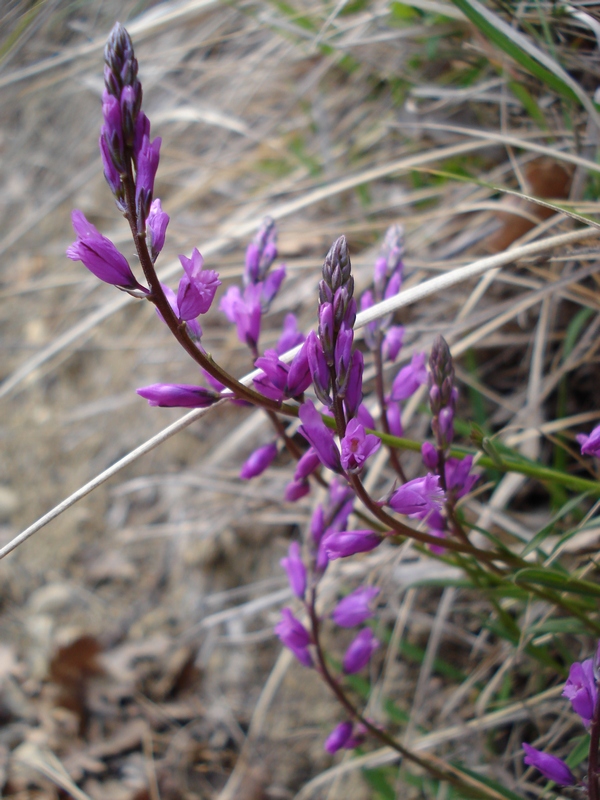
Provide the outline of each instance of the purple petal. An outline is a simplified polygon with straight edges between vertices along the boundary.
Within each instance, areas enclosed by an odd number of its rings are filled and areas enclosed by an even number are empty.
[[[525,764],[535,767],[548,779],[562,786],[568,786],[576,784],[576,780],[566,763],[559,758],[543,752],[525,743],[521,745],[526,754],[524,761]]]
[[[259,448],[253,452],[244,464],[240,472],[240,478],[246,480],[256,477],[263,473],[270,465],[277,455],[277,447],[276,443],[270,443]]]
[[[379,647],[380,643],[374,636],[371,630],[367,628],[359,632],[347,650],[343,660],[343,671],[347,674],[352,674],[361,670],[369,661],[373,652]]]
[[[150,406],[193,408],[207,408],[221,398],[205,388],[192,385],[176,384],[158,384],[140,388],[136,390],[139,395],[148,400]]]

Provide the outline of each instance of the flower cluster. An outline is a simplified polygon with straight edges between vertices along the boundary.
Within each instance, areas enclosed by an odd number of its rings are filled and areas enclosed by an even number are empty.
[[[576,662],[571,665],[568,678],[564,687],[562,695],[570,700],[573,709],[580,718],[586,728],[600,725],[600,713],[598,683],[600,677],[599,662],[600,644],[594,657],[580,662]],[[562,759],[539,750],[527,743],[523,743],[523,749],[526,754],[524,763],[536,768],[549,780],[561,786],[569,786],[576,785],[577,781],[570,768]],[[598,774],[592,774],[592,780],[598,781]],[[590,759],[595,754],[590,753]]]
[[[459,460],[450,456],[457,393],[449,348],[441,337],[435,342],[427,371],[426,354],[418,351],[397,373],[386,396],[382,364],[398,359],[406,332],[389,315],[366,326],[364,344],[375,365],[382,431],[402,436],[401,404],[428,381],[435,443],[422,446],[427,475],[407,480],[394,450],[394,467],[402,482],[393,486],[379,503],[370,498],[361,476],[381,444],[374,420],[363,401],[364,355],[355,342],[356,303],[348,244],[343,236],[335,241],[326,256],[319,285],[318,327],[305,338],[293,314],[286,315],[277,345],[262,352],[259,348],[262,321],[285,280],[285,265],[272,269],[278,253],[274,220],[266,217],[246,251],[242,285],[230,287],[220,300],[220,309],[237,330],[238,339],[249,348],[256,371],[251,390],[215,364],[201,346],[203,332],[198,318],[210,310],[221,282],[216,272],[205,268],[199,250],[179,257],[183,273],[176,291],[159,282],[154,265],[164,247],[169,219],[153,190],[160,158],[161,139],[150,137],[150,122],[142,110],[142,91],[131,40],[123,26],[116,24],[106,46],[100,148],[105,176],[117,205],[129,223],[146,284],[139,282],[124,255],[86,219],[81,210],[72,212],[77,241],[66,252],[103,281],[154,303],[160,318],[204,372],[211,388],[188,384],[154,384],[137,390],[153,406],[205,408],[225,397],[237,404],[254,403],[268,410],[277,433],[249,455],[239,476],[246,481],[262,474],[285,449],[297,460],[293,478],[286,488],[286,501],[299,501],[317,481],[323,488],[323,500],[315,506],[304,544],[293,541],[281,562],[299,610],[285,607],[274,632],[305,668],[318,670],[338,697],[344,696],[346,677],[366,669],[380,645],[374,619],[379,587],[359,585],[327,610],[316,607],[321,582],[332,561],[373,551],[393,532],[418,538],[417,532],[383,509],[418,520],[437,536],[455,533],[447,522],[457,500],[471,489],[476,478],[471,475],[472,457]],[[403,233],[398,225],[390,227],[374,266],[372,287],[361,296],[363,310],[400,292],[403,273]],[[347,718],[331,732],[324,745],[328,752],[357,747],[376,728],[346,700]],[[573,668],[568,689],[574,707],[588,723],[595,717],[596,685],[585,662]],[[334,628],[348,641],[338,669],[329,666],[321,636],[323,630]],[[375,521],[371,527],[354,528],[351,518],[357,496]],[[300,418],[297,430],[283,421],[286,415]],[[283,355],[294,348],[292,360]]]
[[[276,233],[274,221],[267,216],[263,222],[254,240],[247,248],[244,275],[244,288],[242,292],[238,286],[231,286],[220,301],[220,308],[230,322],[236,325],[239,341],[249,347],[255,358],[258,354],[258,342],[260,334],[262,316],[266,313],[280,288],[286,273],[284,264],[272,272],[270,268],[277,256]]]
[[[77,239],[67,250],[68,258],[82,262],[96,277],[137,297],[143,297],[154,302],[162,319],[171,312],[175,329],[182,327],[191,341],[198,344],[203,333],[197,318],[209,310],[221,281],[214,270],[203,270],[203,258],[197,249],[192,250],[191,258],[179,255],[183,271],[176,294],[170,288],[159,283],[154,270],[154,263],[164,246],[169,216],[163,211],[160,199],[154,199],[154,182],[159,162],[161,138],[150,139],[150,122],[142,110],[142,88],[137,76],[138,67],[129,33],[116,22],[105,48],[104,90],[102,100],[103,121],[99,143],[105,176],[119,209],[123,212],[131,227],[142,266],[150,288],[139,283],[128,262],[111,241],[102,235],[79,209],[72,212],[72,220]],[[220,399],[217,393],[189,384],[156,384],[137,390],[152,405],[191,408],[205,408]]]

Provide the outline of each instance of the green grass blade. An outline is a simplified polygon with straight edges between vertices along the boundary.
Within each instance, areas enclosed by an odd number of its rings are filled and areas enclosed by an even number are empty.
[[[536,46],[525,36],[512,28],[503,20],[476,0],[453,0],[453,2],[482,33],[494,44],[547,86],[559,94],[581,104],[595,121],[596,126],[600,128],[600,119],[592,102],[582,89],[565,70],[550,57]]]

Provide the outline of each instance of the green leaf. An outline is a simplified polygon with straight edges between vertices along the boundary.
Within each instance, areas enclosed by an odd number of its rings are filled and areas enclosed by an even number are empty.
[[[363,769],[362,772],[366,781],[376,793],[377,800],[396,800],[396,792],[394,786],[389,781],[390,769],[381,767],[373,769]]]
[[[542,111],[534,98],[524,85],[516,81],[508,81],[507,86],[522,104],[532,120],[536,122],[541,129],[546,130],[548,127],[545,117]]]
[[[593,583],[594,582],[574,578],[565,573],[553,569],[533,568],[527,568],[519,571],[514,575],[514,582],[521,585],[526,584],[534,584],[547,587],[559,591],[596,597],[600,597],[600,585]]]
[[[550,633],[567,633],[571,634],[586,633],[587,629],[583,622],[577,619],[570,617],[543,620],[536,624],[529,629],[529,633],[535,636]]]
[[[585,734],[580,737],[577,737],[573,740],[573,744],[577,743],[574,748],[566,759],[567,765],[571,768],[577,767],[588,756],[590,747],[590,734]]]

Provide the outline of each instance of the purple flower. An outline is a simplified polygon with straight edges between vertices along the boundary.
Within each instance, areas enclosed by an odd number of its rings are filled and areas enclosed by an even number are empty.
[[[594,676],[593,659],[587,659],[581,663],[576,662],[571,665],[568,678],[562,694],[570,700],[574,711],[581,717],[583,723],[588,727],[593,717],[597,702],[597,686]]]
[[[311,385],[312,379],[309,367],[308,358],[308,354],[306,345],[305,343],[295,356],[289,366],[288,378],[286,390],[287,397],[296,397],[302,394]]]
[[[179,319],[180,317],[177,301],[177,297],[170,287],[161,283],[162,290],[175,316]],[[193,339],[198,343],[202,336],[202,328],[196,319],[186,320],[188,331]],[[210,383],[219,393],[226,387],[222,384]],[[164,318],[158,307],[156,310],[160,319],[164,322]]]
[[[381,536],[370,530],[354,530],[350,531],[335,531],[326,535],[323,540],[324,549],[329,559],[334,560],[351,556],[356,554],[373,550],[380,544],[382,540]]]
[[[244,285],[256,284],[263,280],[277,255],[275,223],[271,217],[265,217],[254,239],[248,246],[246,252],[244,279]]]
[[[285,491],[284,498],[287,502],[295,502],[305,496],[310,492],[310,483],[305,479],[301,479],[299,480],[294,480],[288,484]]]
[[[140,388],[136,390],[139,395],[148,400],[150,406],[189,408],[207,408],[221,398],[217,395],[203,387],[180,384],[165,384],[160,383]]]
[[[400,438],[403,436],[402,413],[402,409],[399,403],[392,401],[389,396],[386,400],[388,404],[386,411],[386,417],[390,434]]]
[[[398,355],[402,347],[404,334],[404,328],[401,326],[392,326],[386,333],[382,345],[382,357],[384,361],[389,361],[394,362]]]
[[[240,472],[240,478],[246,480],[256,477],[263,473],[270,465],[277,455],[277,447],[276,443],[270,443],[259,448],[253,452],[244,464]]]
[[[582,455],[590,455],[594,457],[600,457],[600,425],[597,425],[592,431],[590,435],[580,434],[576,436],[576,439],[581,446],[581,451]]]
[[[109,239],[101,235],[94,225],[89,222],[81,211],[75,209],[72,213],[72,223],[78,238],[66,251],[68,258],[74,261],[82,261],[85,267],[98,278],[105,282],[127,291],[136,291],[147,293],[146,289],[137,282],[126,259]]]
[[[372,454],[378,450],[381,444],[381,440],[375,434],[366,434],[364,428],[360,422],[354,418],[349,421],[347,426],[345,435],[341,441],[341,462],[344,469],[350,472],[357,472],[362,469],[366,461]]]
[[[309,368],[317,397],[326,405],[330,407],[333,401],[329,395],[331,377],[321,342],[314,331],[310,331],[305,344]]]
[[[266,396],[277,401],[281,401],[284,396],[287,384],[290,367],[279,359],[277,352],[274,350],[266,350],[264,356],[257,358],[254,365],[262,371],[253,381],[256,388]]]
[[[135,163],[137,163],[140,152],[144,142],[145,138],[150,138],[150,122],[144,112],[140,111],[140,112],[136,120],[135,127],[133,147],[133,155]]]
[[[236,324],[237,328],[238,339],[244,344],[255,350],[260,335],[261,319],[261,286],[258,284],[246,286],[243,298],[238,286],[231,286],[222,298],[219,306],[230,322]]]
[[[410,481],[395,490],[387,503],[395,512],[409,516],[413,516],[422,519],[431,511],[441,508],[445,498],[444,492],[440,485],[439,476],[430,474]]]
[[[356,412],[356,419],[366,428],[375,429],[375,422],[371,414],[365,404],[361,403],[358,408]]]
[[[345,391],[344,405],[348,418],[355,417],[362,402],[362,380],[364,364],[363,355],[359,350],[355,350],[352,355],[352,361]]]
[[[426,383],[428,379],[426,365],[426,353],[423,352],[414,354],[409,365],[402,368],[397,375],[392,385],[391,398],[395,401],[405,400],[409,397],[417,390],[419,386]]]
[[[123,188],[121,182],[121,175],[119,171],[116,167],[110,153],[105,136],[102,133],[99,138],[99,144],[104,173],[106,180],[112,192],[116,197],[120,209],[124,211],[125,207],[123,201]]]
[[[299,416],[303,424],[299,427],[299,431],[315,450],[323,464],[331,470],[336,471],[340,470],[340,454],[334,439],[334,433],[326,426],[311,400],[307,400],[299,409]]]
[[[145,220],[152,197],[156,172],[158,167],[161,142],[162,141],[160,137],[155,138],[151,143],[148,136],[144,136],[140,150],[137,156],[136,183],[136,206],[140,219]]]
[[[292,542],[289,547],[288,553],[288,557],[281,559],[280,564],[286,571],[292,592],[298,597],[302,599],[306,591],[307,577],[306,569],[301,557],[300,546],[297,542]]]
[[[255,360],[255,366],[263,371],[253,379],[256,388],[266,396],[280,402],[285,396],[294,397],[304,392],[310,384],[310,375],[304,347],[296,356],[290,365],[282,361],[275,350],[266,350],[264,355]]]
[[[285,266],[281,265],[279,268],[268,273],[262,284],[262,308],[263,312],[267,311],[280,288],[282,283],[285,278],[286,272]]]
[[[449,458],[445,463],[445,469],[446,485],[449,492],[452,491],[457,500],[467,494],[478,480],[478,475],[469,475],[473,462],[473,456],[468,455],[463,459]]]
[[[378,595],[380,590],[375,587],[360,587],[341,600],[333,611],[332,616],[333,621],[338,625],[342,627],[353,627],[361,624],[375,615],[369,606],[372,600]]]
[[[309,667],[313,667],[313,661],[308,648],[311,642],[310,634],[304,627],[294,616],[292,612],[288,607],[282,610],[282,619],[275,627],[274,631],[284,645],[289,648],[303,665]]]
[[[124,153],[124,147],[122,126],[121,109],[119,99],[104,89],[102,99],[102,110],[104,122],[101,128],[101,138],[104,140],[107,156],[111,161],[116,171],[120,172],[124,171],[125,164]]]
[[[152,202],[146,223],[147,241],[149,249],[153,262],[154,262],[164,246],[166,229],[170,219],[168,214],[162,210],[161,201],[157,198]]]
[[[374,636],[371,629],[367,628],[360,631],[348,648],[343,659],[343,672],[347,674],[352,674],[361,670],[369,661],[373,652],[379,647],[380,643]]]
[[[313,447],[310,447],[302,456],[297,463],[294,475],[294,480],[301,480],[306,478],[315,471],[321,462],[317,453]]]
[[[298,325],[296,316],[292,313],[288,313],[285,318],[283,324],[282,333],[275,348],[276,352],[280,355],[303,343],[306,338],[304,334],[298,330]]]
[[[348,329],[343,324],[337,336],[335,347],[335,365],[336,381],[339,396],[344,398],[352,361],[352,349],[354,334],[352,328]]]
[[[421,447],[422,459],[425,466],[428,470],[435,470],[438,463],[438,451],[430,442],[424,442]]]
[[[213,270],[203,270],[203,259],[197,248],[193,249],[191,259],[183,255],[178,256],[185,272],[179,283],[177,298],[180,319],[185,320],[195,319],[199,314],[204,314],[209,310],[218,287],[221,283],[218,277],[218,273]]]
[[[556,783],[562,786],[568,786],[576,784],[576,779],[565,762],[559,758],[543,752],[524,742],[522,746],[526,754],[524,761],[525,764],[532,766],[539,770],[547,779]]]
[[[342,748],[344,748],[349,739],[352,737],[353,725],[352,721],[346,721],[337,725],[328,736],[324,744],[324,749],[332,755]]]

